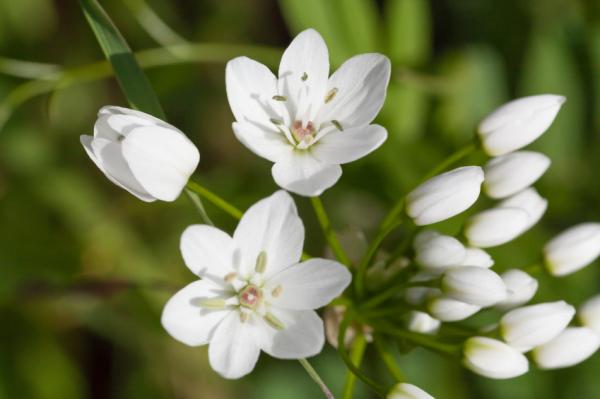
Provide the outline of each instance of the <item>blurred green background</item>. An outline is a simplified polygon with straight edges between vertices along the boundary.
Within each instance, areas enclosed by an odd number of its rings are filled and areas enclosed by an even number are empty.
[[[388,142],[371,156],[346,166],[341,181],[323,197],[338,230],[359,229],[369,236],[389,206],[430,168],[471,138],[479,119],[505,101],[518,96],[542,93],[564,94],[568,99],[552,128],[533,147],[552,156],[553,166],[536,187],[551,201],[544,222],[514,242],[491,251],[497,261],[496,270],[527,265],[537,258],[547,238],[573,223],[600,219],[600,34],[600,3],[596,0],[384,0],[176,0],[109,0],[101,2],[135,51],[172,44],[211,43],[252,47],[193,47],[189,52],[165,51],[147,55],[147,73],[170,120],[190,136],[203,154],[196,178],[242,209],[275,190],[268,162],[254,155],[234,139],[230,126],[233,120],[224,93],[224,61],[236,55],[250,55],[272,66],[278,64],[278,54],[298,31],[314,26],[325,37],[334,68],[353,54],[378,51],[392,58],[393,72],[386,104],[378,119],[391,133]],[[187,225],[201,221],[184,197],[173,203],[144,203],[108,182],[82,151],[78,135],[91,133],[97,110],[105,104],[126,105],[117,83],[108,76],[101,51],[76,1],[0,0],[0,194],[0,398],[254,398],[275,399],[318,398],[321,394],[297,362],[272,360],[263,355],[251,376],[235,382],[222,379],[208,367],[206,348],[188,348],[170,338],[160,326],[160,309],[172,293],[195,278],[183,265],[178,249],[179,234]],[[493,381],[475,376],[454,363],[419,349],[399,360],[410,380],[438,398],[600,398],[600,354],[572,369],[548,372],[534,371],[513,381]],[[564,298],[576,305],[600,290],[600,265],[596,264],[562,280],[543,278],[537,300]],[[333,390],[339,393],[345,377],[344,365],[330,346],[312,362]],[[307,249],[313,254],[323,253],[324,242],[306,198],[296,199],[307,227]],[[386,379],[385,371],[370,348],[363,367],[378,378]],[[216,224],[231,232],[236,222],[207,203],[208,212]],[[454,231],[464,215],[439,227]],[[356,398],[369,398],[369,392],[358,382]],[[45,65],[19,63],[13,60],[37,61]],[[484,162],[483,156],[474,156],[469,162]]]

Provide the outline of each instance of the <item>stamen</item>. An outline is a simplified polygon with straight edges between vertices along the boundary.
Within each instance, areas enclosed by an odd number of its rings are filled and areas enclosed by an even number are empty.
[[[335,97],[338,91],[338,87],[334,87],[326,94],[324,102],[327,104],[328,103]]]
[[[255,271],[258,273],[263,273],[266,267],[267,258],[267,254],[265,251],[261,251],[258,256],[256,260]]]
[[[280,284],[273,289],[271,293],[272,297],[277,297],[281,294],[282,290],[282,286]]]
[[[287,99],[287,97],[279,95],[276,95],[272,97],[273,100],[278,101],[286,101]]]
[[[225,308],[225,300],[224,300],[220,298],[195,298],[192,300],[192,304],[206,309],[216,310],[220,310]]]
[[[285,325],[276,317],[271,313],[266,313],[263,317],[266,322],[272,327],[278,330],[281,330],[285,328]]]
[[[230,283],[237,277],[237,273],[236,272],[232,272],[225,275],[224,280],[226,283]]]
[[[338,130],[342,131],[344,130],[340,122],[336,120],[332,120],[331,122]]]
[[[271,118],[270,119],[270,120],[273,124],[278,125],[283,125],[283,121],[281,119]]]
[[[248,315],[248,314],[244,312],[240,312],[239,318],[240,316],[240,321],[243,323],[247,321],[249,316]]]
[[[304,81],[306,81],[308,78],[308,76],[306,72],[303,72],[302,77],[301,75],[301,80]]]

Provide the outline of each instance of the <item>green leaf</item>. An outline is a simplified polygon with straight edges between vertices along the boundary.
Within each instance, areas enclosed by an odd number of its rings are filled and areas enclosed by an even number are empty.
[[[81,7],[106,57],[110,62],[119,83],[127,99],[132,107],[160,118],[166,119],[163,110],[150,84],[126,42],[107,14],[96,0],[80,0]]]
[[[372,52],[378,50],[378,19],[376,3],[372,0],[333,0],[334,14],[339,20],[338,26],[344,38],[344,42],[348,45],[353,55],[359,53]]]
[[[427,61],[429,57],[431,49],[431,20],[429,4],[426,0],[387,0],[385,4],[386,32],[388,53],[392,61],[399,64],[411,66],[420,65]]]

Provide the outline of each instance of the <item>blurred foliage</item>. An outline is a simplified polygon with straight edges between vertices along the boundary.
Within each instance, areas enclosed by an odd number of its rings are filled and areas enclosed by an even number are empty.
[[[115,79],[103,79],[108,70],[84,80],[74,75],[56,85],[52,79],[59,68],[81,67],[104,59],[80,9],[69,2],[45,0],[0,0],[0,120],[7,119],[0,135],[0,398],[232,398],[297,399],[321,395],[296,362],[277,361],[262,355],[255,373],[239,381],[224,381],[208,367],[206,348],[187,348],[168,337],[159,324],[161,307],[172,293],[194,278],[185,268],[178,252],[179,234],[187,225],[201,221],[187,202],[145,204],[106,181],[80,148],[78,135],[90,132],[98,108],[106,104],[126,105]],[[569,98],[550,131],[533,146],[551,155],[554,165],[537,186],[551,204],[543,223],[513,243],[493,250],[498,270],[530,264],[538,258],[540,248],[549,237],[570,224],[600,217],[600,187],[596,173],[600,166],[600,4],[595,0],[464,0],[279,0],[175,1],[107,0],[102,3],[135,51],[173,44],[201,43],[285,47],[293,35],[309,26],[318,29],[327,41],[335,68],[355,53],[379,51],[389,55],[394,65],[387,101],[378,121],[389,129],[390,140],[373,155],[345,167],[343,179],[323,197],[339,230],[356,229],[370,235],[386,209],[431,167],[471,138],[479,119],[499,104],[516,96],[547,92],[563,94]],[[253,155],[234,139],[230,126],[232,119],[224,92],[224,62],[229,56],[252,54],[260,61],[277,66],[271,50],[235,46],[233,54],[213,47],[197,47],[194,53],[158,52],[147,72],[170,121],[185,131],[201,150],[202,158],[197,175],[201,181],[242,209],[275,190],[267,162]],[[591,398],[600,396],[600,355],[571,370],[532,373],[509,382],[484,380],[428,352],[417,350],[398,360],[411,380],[439,398]],[[560,294],[576,304],[600,289],[599,264],[559,281],[543,277],[537,300],[557,299]],[[341,391],[345,370],[335,351],[328,347],[313,363],[336,393]],[[306,199],[297,199],[307,227],[307,249],[314,254],[322,253],[324,241]],[[236,222],[207,204],[212,220],[230,232]],[[364,369],[380,378],[387,378],[369,347]],[[465,214],[438,227],[454,232]],[[25,96],[15,110],[5,106],[8,99]],[[13,75],[43,77],[24,91],[27,80]],[[355,397],[368,398],[369,392],[359,383]],[[41,65],[10,64],[7,59],[45,63]]]

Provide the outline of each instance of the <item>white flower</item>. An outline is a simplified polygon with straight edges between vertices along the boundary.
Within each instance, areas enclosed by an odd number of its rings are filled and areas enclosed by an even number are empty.
[[[507,289],[507,297],[496,305],[497,308],[502,309],[507,309],[525,304],[531,300],[537,291],[538,287],[538,281],[525,272],[518,269],[511,269],[500,275],[504,282]]]
[[[323,322],[314,310],[327,304],[344,290],[351,280],[350,274],[345,267],[334,261],[314,258],[299,264],[304,238],[304,228],[293,201],[287,192],[280,191],[254,205],[243,216],[232,237],[212,226],[196,225],[187,228],[181,237],[181,251],[186,264],[201,280],[191,283],[173,296],[163,309],[162,324],[174,338],[190,346],[209,345],[209,358],[212,368],[226,378],[238,378],[252,371],[261,350],[276,358],[291,359],[313,356],[321,351],[324,341]]]
[[[531,143],[541,136],[550,126],[554,120],[561,106],[566,100],[564,96],[545,94],[516,99],[501,106],[481,121],[478,128],[478,133],[486,152],[493,156],[499,156],[519,149]]]
[[[585,327],[571,327],[564,330],[561,334],[551,341],[533,350],[533,357],[539,368],[546,369],[554,369],[568,367],[575,365],[582,362],[594,354],[600,346],[600,335],[589,328]]]
[[[425,391],[414,385],[406,383],[398,383],[391,390],[386,397],[386,399],[435,399],[434,397],[425,392]]]
[[[426,306],[428,312],[436,319],[446,322],[458,321],[463,320],[477,313],[482,308],[478,306],[466,303],[444,295],[431,295],[427,301]]]
[[[481,185],[484,179],[483,169],[477,166],[468,166],[458,168],[434,177],[423,183],[406,196],[406,212],[413,220],[416,225],[426,225],[440,222],[456,215],[468,209],[479,197]]]
[[[506,344],[500,341],[485,337],[471,337],[465,343],[463,351],[463,365],[478,374],[495,379],[504,379],[513,378],[526,373],[530,367],[527,359],[523,354]]]
[[[444,294],[459,301],[474,305],[481,307],[486,307],[491,306],[505,299],[506,297],[506,287],[501,277],[491,270],[475,266],[461,266],[448,269],[444,274],[441,280],[441,289]]]
[[[563,301],[532,305],[515,309],[509,312],[502,317],[500,323],[500,331],[503,338],[509,345],[522,352],[526,352],[537,346],[544,344],[559,335],[568,325],[572,319],[575,313],[574,307]]]
[[[466,250],[466,255],[462,262],[458,266],[474,266],[484,268],[490,268],[494,265],[494,261],[490,255],[485,251],[479,248],[469,247]]]
[[[583,325],[590,328],[599,334],[600,334],[600,295],[596,295],[588,300],[579,307],[578,312],[578,317]]]
[[[547,208],[548,202],[545,198],[541,197],[535,188],[531,187],[520,192],[506,199],[498,204],[498,208],[518,208],[524,210],[528,215],[528,221],[521,233],[523,233],[535,225],[541,219]]]
[[[545,264],[550,273],[555,276],[564,276],[576,272],[594,261],[600,254],[600,223],[594,223],[588,222],[571,227],[554,238],[545,245],[544,250]]]
[[[200,155],[196,147],[180,130],[169,124],[143,112],[115,106],[107,106],[100,109],[94,128],[94,136],[82,135],[80,140],[88,155],[109,180],[144,201],[151,202],[157,200],[172,201],[177,198],[198,165]]]
[[[413,245],[416,252],[415,261],[423,268],[434,271],[443,269],[449,267],[459,265],[466,258],[466,251],[464,246],[455,238],[450,236],[442,235],[436,232],[427,230],[420,233],[416,236]]]
[[[550,159],[542,153],[530,151],[519,151],[491,159],[484,167],[485,179],[483,184],[484,190],[489,197],[497,199],[510,196],[530,186],[534,183],[543,175],[550,165]]]
[[[483,248],[497,246],[508,242],[519,236],[527,227],[530,222],[530,218],[528,213],[522,209],[518,208],[500,207],[496,207],[478,213],[472,216],[466,221],[465,226],[464,233],[468,240],[470,245]]]
[[[409,315],[409,319],[407,325],[407,329],[411,331],[418,332],[424,334],[433,334],[437,332],[441,325],[441,321],[432,317],[428,314],[424,312],[418,311],[411,311]]]
[[[246,57],[238,57],[228,62],[226,69],[226,86],[229,103],[236,120],[233,126],[234,134],[245,146],[258,155],[273,162],[272,174],[276,183],[283,188],[305,196],[316,196],[336,183],[342,173],[340,165],[361,158],[380,146],[387,138],[387,131],[379,125],[370,125],[383,105],[390,74],[390,63],[387,57],[380,54],[363,54],[350,58],[329,78],[328,50],[321,36],[311,28],[300,33],[291,43],[282,56],[277,78],[266,66]]]

